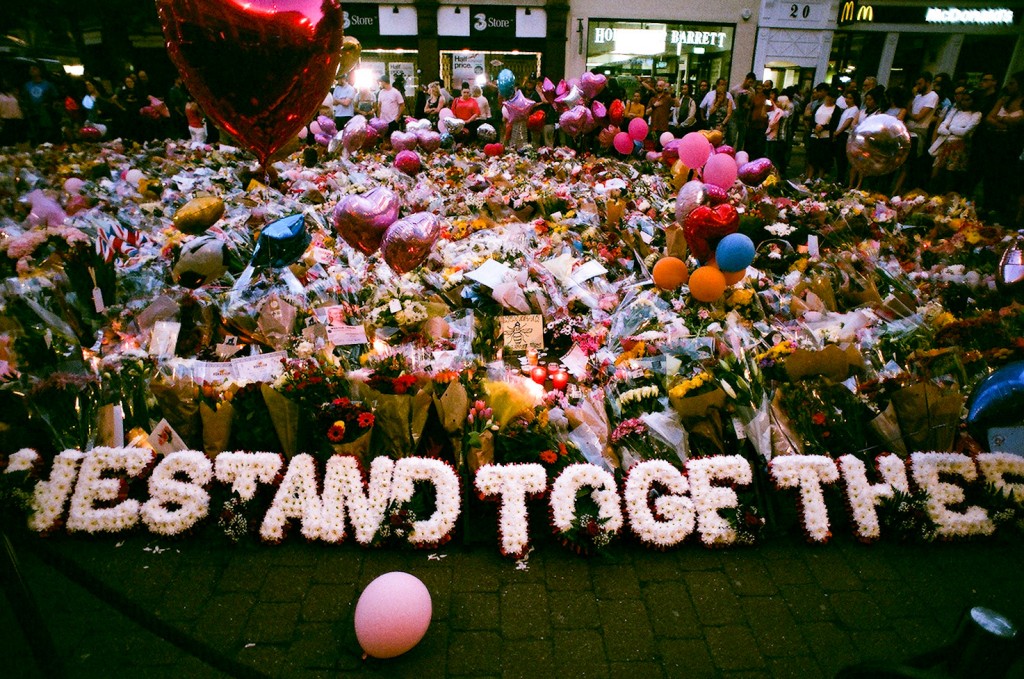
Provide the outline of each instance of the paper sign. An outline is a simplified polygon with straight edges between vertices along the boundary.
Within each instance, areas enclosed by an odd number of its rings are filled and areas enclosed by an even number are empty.
[[[181,323],[170,321],[157,321],[154,326],[150,339],[149,354],[161,358],[170,358],[174,356],[177,341],[181,326]]]
[[[571,274],[571,280],[577,284],[581,284],[590,279],[607,273],[607,269],[595,260],[588,261]]]
[[[187,450],[187,446],[181,438],[165,418],[163,418],[147,439],[149,443],[157,453],[164,455],[183,450]]]
[[[528,347],[539,348],[544,348],[543,327],[543,317],[539,314],[504,316],[499,317],[500,328],[505,348],[514,351],[526,351]]]
[[[584,351],[578,345],[574,345],[570,351],[562,357],[561,363],[572,376],[577,379],[583,379],[586,374],[588,358]]]
[[[402,304],[400,300],[396,299],[392,299],[389,304],[389,309],[391,313],[396,314],[402,312]]]
[[[367,337],[364,326],[360,325],[333,325],[328,327],[327,332],[328,341],[335,346],[346,346],[364,344],[368,343]]]
[[[280,351],[264,354],[232,359],[231,363],[235,379],[247,382],[271,382],[284,371],[283,361],[287,358],[287,352]]]
[[[808,236],[807,246],[808,248],[808,253],[810,257],[815,258],[819,257],[820,253],[819,250],[819,243],[817,235],[812,234]]]
[[[232,364],[229,362],[219,362],[197,361],[194,368],[195,379],[200,382],[206,384],[221,384],[232,379],[234,375]],[[237,350],[241,347],[232,347]]]
[[[506,265],[497,261],[489,258],[486,262],[475,270],[466,274],[465,277],[484,285],[493,289],[499,285],[509,281],[515,277],[515,271]]]
[[[348,308],[342,305],[332,305],[318,308],[313,312],[316,320],[326,325],[336,325],[341,326],[347,324]],[[400,306],[399,300],[392,300],[392,303],[397,302]],[[399,312],[402,307],[399,306]],[[396,312],[392,309],[395,314]]]

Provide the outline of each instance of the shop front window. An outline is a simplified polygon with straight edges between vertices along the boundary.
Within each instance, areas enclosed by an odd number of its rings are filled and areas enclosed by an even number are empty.
[[[358,89],[368,89],[374,93],[378,88],[380,78],[386,76],[394,85],[397,80],[404,97],[415,96],[418,80],[418,54],[417,50],[399,49],[385,49],[365,50],[361,52],[360,62],[355,71],[353,85]]]
[[[440,71],[442,80],[456,95],[464,82],[472,86],[481,86],[486,82],[495,81],[500,71],[504,69],[511,70],[520,84],[527,76],[541,76],[541,52],[507,51],[441,50],[440,55]]]
[[[735,29],[733,25],[715,25],[690,22],[631,22],[591,20],[589,26],[586,69],[621,79],[649,77],[668,81],[676,91],[683,82],[694,85],[701,80],[713,81],[720,77],[729,78]]]
[[[877,32],[837,32],[833,39],[827,74],[827,82],[832,83],[837,79],[843,83],[853,80],[859,83],[867,76],[876,76],[885,42],[885,33]]]

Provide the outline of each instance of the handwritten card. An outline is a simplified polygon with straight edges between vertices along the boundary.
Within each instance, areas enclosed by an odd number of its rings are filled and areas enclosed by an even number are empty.
[[[345,346],[367,344],[368,340],[364,326],[360,325],[330,325],[327,330],[327,337],[329,342],[336,346]]]
[[[158,424],[148,438],[149,443],[157,453],[164,455],[174,452],[188,449],[188,447],[166,419],[162,419]]]
[[[498,286],[509,281],[515,277],[515,271],[508,266],[493,259],[489,259],[475,270],[466,274],[465,277],[493,289]]]
[[[501,316],[499,320],[501,334],[503,338],[504,347],[512,351],[525,351],[529,348],[544,348],[543,328],[543,317],[539,314],[523,315]]]
[[[284,368],[283,362],[287,357],[287,352],[279,351],[270,353],[232,359],[231,363],[235,379],[248,382],[271,382],[283,372]]]

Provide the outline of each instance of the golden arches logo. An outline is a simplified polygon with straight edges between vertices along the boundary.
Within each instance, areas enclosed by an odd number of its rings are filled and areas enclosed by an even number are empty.
[[[843,4],[839,20],[840,23],[853,22],[856,11],[856,4],[854,0],[848,0]]]
[[[873,7],[870,5],[859,6],[857,11],[856,18],[857,21],[871,22],[874,20],[873,11]]]

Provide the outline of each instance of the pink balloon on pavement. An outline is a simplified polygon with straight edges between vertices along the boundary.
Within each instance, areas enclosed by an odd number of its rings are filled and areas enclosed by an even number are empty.
[[[683,137],[678,146],[678,154],[679,158],[688,168],[695,169],[702,167],[712,153],[713,148],[710,142],[704,135],[697,132],[691,132]]]
[[[707,184],[715,185],[724,189],[731,187],[737,178],[738,170],[735,161],[731,156],[723,154],[717,154],[708,159],[703,169],[703,181]]]
[[[425,585],[415,576],[401,572],[391,572],[382,575],[371,582],[361,594],[356,606],[354,617],[355,632],[360,645],[367,655],[377,658],[392,658],[411,650],[423,637],[429,628],[432,612],[432,604],[430,594]]]
[[[629,123],[628,128],[628,133],[631,139],[641,141],[646,138],[649,130],[648,124],[641,118],[634,118]]]

